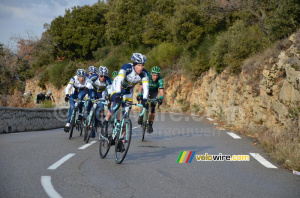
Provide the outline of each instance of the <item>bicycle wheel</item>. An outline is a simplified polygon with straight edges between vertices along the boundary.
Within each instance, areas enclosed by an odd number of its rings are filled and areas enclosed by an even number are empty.
[[[109,139],[105,130],[108,130],[106,129],[103,130],[102,129],[99,135],[99,153],[101,158],[105,158],[109,151],[111,143],[110,138]]]
[[[71,128],[69,136],[69,139],[71,139],[73,134],[74,127],[76,124],[75,125],[76,115],[77,109],[75,108],[74,107],[73,112],[72,118],[70,124]]]
[[[148,110],[147,110],[143,117],[142,127],[143,131],[142,137],[142,141],[144,141],[145,133],[147,128],[148,118]]]
[[[88,127],[90,132],[89,132],[87,136],[86,143],[88,143],[91,136],[93,130],[94,130],[96,134],[95,119],[95,113],[94,111],[91,117],[91,120],[89,126],[86,127]]]
[[[85,142],[88,136],[88,132],[89,128],[88,123],[88,119],[86,119],[85,123],[83,129],[84,127],[84,140]]]
[[[132,130],[132,124],[130,119],[126,119],[120,129],[121,129],[117,134],[115,144],[115,159],[117,164],[121,164],[125,158],[129,149],[130,144],[131,140]],[[120,137],[120,131],[122,134],[122,129],[124,129],[125,127],[125,134]]]
[[[83,128],[83,124],[84,126],[83,121],[80,121],[79,127],[80,135],[81,136],[82,136]]]

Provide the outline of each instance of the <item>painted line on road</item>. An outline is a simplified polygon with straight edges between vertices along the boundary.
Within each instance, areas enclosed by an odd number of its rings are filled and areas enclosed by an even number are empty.
[[[55,163],[48,168],[48,169],[53,170],[57,169],[57,168],[69,159],[75,155],[76,154],[73,153],[69,154],[65,156]]]
[[[241,137],[239,137],[239,136],[232,132],[228,132],[226,133],[235,139],[241,139]]]
[[[78,149],[82,150],[88,147],[97,142],[96,140],[92,141],[91,142],[80,147]]]
[[[213,121],[213,119],[211,118],[206,118],[210,121]]]
[[[250,155],[263,165],[268,168],[278,168],[269,162],[259,154],[257,153],[250,153]]]
[[[62,198],[60,194],[56,192],[53,186],[52,185],[51,180],[51,176],[41,176],[41,183],[47,195],[51,198]]]
[[[135,127],[131,128],[134,129],[141,127],[139,126]]]

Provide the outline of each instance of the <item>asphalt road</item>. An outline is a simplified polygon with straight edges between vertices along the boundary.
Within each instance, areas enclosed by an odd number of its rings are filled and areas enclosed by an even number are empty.
[[[68,135],[62,129],[6,134],[0,135],[0,197],[70,197],[74,198],[79,197],[273,197],[300,197],[300,176],[282,168],[276,162],[272,161],[262,149],[254,145],[249,138],[239,135],[240,139],[236,139],[226,133],[230,131],[217,129],[213,122],[206,118],[197,116],[162,113],[157,116],[152,134],[146,134],[145,141],[141,141],[141,129],[136,122],[137,118],[135,112],[132,117],[133,123],[133,135],[129,151],[125,159],[121,165],[116,164],[114,160],[114,147],[112,147],[107,157],[103,160],[99,156],[99,143],[95,141],[86,146],[78,132],[74,132],[75,137],[69,140]],[[197,161],[196,156],[206,154],[211,155],[250,155],[250,161]],[[176,163],[182,151],[196,151],[190,163]],[[261,163],[253,157],[259,155],[267,161]]]

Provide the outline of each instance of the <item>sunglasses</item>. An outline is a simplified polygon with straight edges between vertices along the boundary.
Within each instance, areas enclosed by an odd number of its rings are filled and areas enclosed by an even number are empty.
[[[100,75],[99,76],[99,77],[103,77],[102,78],[106,76]]]

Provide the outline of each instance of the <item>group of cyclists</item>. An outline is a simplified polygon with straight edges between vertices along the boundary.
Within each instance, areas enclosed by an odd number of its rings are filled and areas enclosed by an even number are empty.
[[[67,119],[67,122],[64,129],[65,132],[69,132],[71,115],[75,104],[74,99],[82,100],[87,99],[84,116],[82,113],[83,107],[82,103],[79,104],[78,120],[85,120],[89,114],[92,104],[92,100],[97,99],[105,101],[105,100],[109,100],[112,104],[106,113],[106,116],[103,123],[104,127],[108,126],[108,121],[113,113],[117,110],[122,101],[128,101],[133,102],[133,88],[138,84],[139,86],[137,99],[146,109],[151,108],[151,113],[149,119],[149,133],[153,132],[153,124],[155,116],[155,107],[157,104],[161,105],[164,98],[164,85],[163,80],[160,74],[161,70],[158,66],[154,66],[151,70],[151,72],[147,72],[144,66],[147,60],[145,55],[138,53],[133,53],[131,59],[131,63],[127,63],[122,66],[119,72],[117,71],[112,72],[112,80],[109,76],[109,72],[106,66],[100,66],[99,69],[93,66],[88,67],[88,73],[83,69],[78,69],[75,76],[71,78],[65,90],[65,100],[66,102],[70,101],[70,106]],[[105,104],[99,102],[96,112],[99,115]],[[158,94],[160,95],[156,102],[152,102],[148,108],[148,98],[150,99],[157,98]],[[137,124],[142,125],[142,117],[140,116]],[[95,132],[92,131],[91,137],[95,137]],[[71,89],[71,95],[69,93]],[[97,115],[96,118],[100,118]]]

